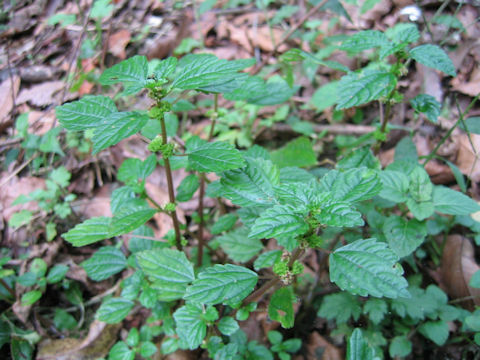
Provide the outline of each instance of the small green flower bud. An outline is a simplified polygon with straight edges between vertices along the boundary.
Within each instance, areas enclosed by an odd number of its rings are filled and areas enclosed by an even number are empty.
[[[164,208],[166,210],[164,211],[170,212],[174,212],[176,209],[176,204],[172,203],[167,203]]]
[[[296,260],[293,265],[292,268],[292,273],[293,275],[297,275],[303,273],[304,269],[304,265],[297,260]]]
[[[153,139],[148,146],[148,150],[152,152],[157,152],[162,150],[163,145],[163,141],[161,136],[159,135]]]
[[[288,273],[289,270],[288,267],[287,263],[281,261],[276,263],[275,263],[273,267],[273,272],[278,275],[281,276],[283,276]]]

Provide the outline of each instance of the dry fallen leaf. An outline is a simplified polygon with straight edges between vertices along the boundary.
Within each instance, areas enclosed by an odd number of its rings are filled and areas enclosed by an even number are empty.
[[[308,339],[307,346],[308,352],[306,358],[308,360],[322,359],[323,360],[340,360],[344,358],[340,349],[331,344],[323,337],[317,332],[312,332]]]
[[[116,56],[122,60],[126,58],[126,54],[125,49],[131,39],[131,35],[129,31],[125,29],[121,29],[110,36],[108,43],[108,48],[110,53]]]
[[[31,87],[31,88],[22,90],[19,95],[17,99],[17,104],[21,104],[27,102],[31,103],[33,105],[41,107],[47,106],[55,103],[55,94],[59,93],[66,86],[65,82],[61,81],[50,81],[37,85]]]
[[[90,326],[88,334],[85,339],[79,339],[69,338],[57,340],[47,340],[40,343],[36,359],[39,360],[87,360],[101,358],[105,357],[117,339],[117,334],[121,327],[121,323],[111,325],[95,320]]]
[[[443,251],[441,268],[442,282],[446,288],[447,292],[451,298],[457,299],[468,298],[460,303],[473,311],[474,305],[480,305],[480,289],[472,288],[468,285],[472,276],[476,271],[480,270],[480,266],[476,263],[473,245],[471,244],[470,240],[459,235],[452,235],[448,237]]]
[[[458,145],[459,146],[456,161],[455,163],[462,173],[468,176],[475,182],[480,182],[480,159],[478,158],[480,149],[480,135],[474,134],[470,134],[470,140],[467,134],[462,134],[454,138]],[[474,148],[471,147],[473,143]]]
[[[473,72],[469,74],[468,79],[463,79],[459,76],[452,79],[451,84],[454,90],[473,97],[480,93],[480,68],[476,67]]]
[[[8,78],[3,81],[0,85],[0,131],[1,131],[12,123],[13,119],[10,119],[10,113],[13,107],[12,88],[12,83],[13,86],[15,97],[18,95],[20,84],[20,79],[17,75],[12,78]]]

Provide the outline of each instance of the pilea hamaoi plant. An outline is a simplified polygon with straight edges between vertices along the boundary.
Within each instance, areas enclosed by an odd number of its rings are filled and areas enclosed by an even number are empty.
[[[140,306],[151,310],[151,315],[140,331],[132,330],[126,341],[117,343],[110,352],[110,359],[134,359],[136,352],[147,358],[157,351],[151,344],[153,337],[162,335],[161,353],[167,354],[179,349],[205,349],[211,358],[256,359],[273,359],[275,353],[284,360],[301,348],[298,339],[283,340],[281,332],[269,332],[271,349],[248,339],[237,323],[246,320],[256,311],[259,300],[266,301],[269,318],[287,328],[294,327],[297,295],[305,289],[298,277],[305,280],[303,259],[312,251],[328,254],[330,279],[346,298],[367,297],[373,301],[409,301],[413,295],[400,262],[408,259],[431,235],[427,221],[442,215],[464,216],[479,210],[480,206],[468,196],[445,187],[433,185],[415,153],[410,151],[383,170],[369,147],[361,147],[338,162],[335,169],[305,170],[317,163],[311,140],[301,136],[275,152],[256,145],[241,151],[228,142],[215,141],[216,127],[226,115],[218,109],[218,96],[261,106],[284,103],[296,91],[280,78],[267,81],[240,71],[254,64],[252,60],[225,61],[208,54],[190,54],[179,60],[171,57],[152,65],[144,56],[134,56],[106,70],[99,79],[102,85],[123,84],[123,95],[133,95],[146,90],[155,104],[142,111],[119,111],[113,100],[105,96],[88,96],[56,108],[56,114],[62,126],[71,131],[93,130],[92,142],[94,155],[139,132],[149,139],[148,149],[152,154],[145,159],[126,159],[118,170],[118,180],[125,184],[111,193],[111,209],[113,216],[88,219],[62,235],[73,246],[84,246],[129,234],[128,250],[122,247],[122,240],[101,248],[82,264],[91,280],[104,280],[129,268],[131,274],[123,280],[120,292],[103,300],[95,318],[108,323],[118,323]],[[395,89],[397,77],[403,75],[404,59],[412,59],[453,74],[448,57],[439,48],[425,45],[408,50],[408,44],[418,39],[418,30],[404,25],[391,33],[365,32],[354,35],[343,43],[342,49],[356,51],[378,47],[382,58],[394,53],[398,60],[394,65],[378,62],[359,72],[349,72],[339,83],[338,108],[346,108],[378,99],[388,104],[401,98]],[[213,106],[207,113],[212,122],[204,139],[187,133],[176,134],[172,112],[191,91],[212,94]],[[170,201],[164,205],[156,203],[145,188],[145,180],[157,166],[164,166]],[[176,216],[178,203],[190,200],[197,189],[199,201],[194,233]],[[164,240],[152,241],[153,231],[147,223],[158,211],[170,215],[173,229]],[[362,359],[374,359],[375,350],[369,347],[360,330],[355,330],[350,338],[348,354],[367,354]],[[232,202],[234,210],[206,218],[204,197]],[[190,173],[175,190],[172,169],[184,168]],[[382,142],[386,129],[386,119],[375,136]],[[278,246],[273,250],[266,250],[267,239],[275,239]],[[319,313],[328,318],[328,305],[323,304]],[[214,237],[207,244],[205,233],[206,226]],[[216,173],[217,181],[207,180],[207,173]],[[339,246],[338,241],[343,233],[347,243]],[[411,146],[407,138],[402,146]]]

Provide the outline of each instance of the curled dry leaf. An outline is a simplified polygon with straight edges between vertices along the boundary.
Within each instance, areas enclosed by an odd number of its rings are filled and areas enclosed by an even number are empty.
[[[125,49],[131,39],[131,35],[129,31],[125,29],[121,29],[110,36],[108,43],[109,52],[122,60],[126,58],[126,54]]]
[[[468,286],[471,278],[476,271],[480,270],[480,266],[476,263],[475,258],[474,249],[469,239],[459,235],[450,235],[447,239],[443,252],[441,269],[442,279],[448,293],[450,297],[457,299],[468,298],[460,303],[473,311],[474,305],[480,305],[480,289],[476,289]]]
[[[470,134],[470,140],[468,134],[462,134],[455,138],[459,146],[457,155],[456,164],[462,173],[468,176],[475,182],[480,182],[480,160],[478,156],[480,149],[480,135],[474,134]]]
[[[79,339],[69,338],[57,340],[48,340],[40,343],[36,359],[39,360],[80,360],[102,358],[108,354],[109,350],[117,340],[117,334],[121,327],[121,323],[111,325],[95,320],[90,326],[88,335],[83,340]]]
[[[10,118],[10,113],[13,107],[13,103],[12,90],[16,98],[19,90],[20,84],[20,79],[17,75],[12,78],[8,78],[3,81],[0,85],[0,131],[1,131],[12,123],[13,119]],[[11,88],[13,84],[13,89]]]

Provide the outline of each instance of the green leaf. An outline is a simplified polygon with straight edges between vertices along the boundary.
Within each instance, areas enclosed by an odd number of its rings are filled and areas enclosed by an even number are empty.
[[[183,252],[166,248],[162,249],[154,249],[141,252],[136,255],[137,261],[140,267],[153,284],[151,285],[156,289],[163,289],[158,294],[159,299],[163,301],[169,301],[182,298],[185,292],[188,283],[192,282],[195,278],[192,264],[188,260]]]
[[[381,182],[377,172],[373,170],[364,168],[357,169],[351,169],[344,172],[340,172],[335,170],[330,171],[321,179],[320,183],[326,193],[330,190],[335,200],[348,202],[357,202],[367,200],[378,194],[382,188]]]
[[[230,144],[225,142],[207,142],[188,151],[188,157],[189,165],[191,168],[200,172],[220,172],[240,168],[245,164],[241,153]]]
[[[303,183],[298,182],[290,183],[283,183],[279,186],[275,187],[276,196],[279,202],[284,205],[290,204],[298,209],[306,209],[309,205],[317,202],[319,190],[318,189],[318,182],[315,180],[310,180]]]
[[[70,314],[66,311],[62,309],[56,308],[54,317],[53,321],[56,328],[62,331],[67,330],[72,330],[77,326],[77,322],[75,318]]]
[[[447,74],[452,76],[456,76],[456,71],[454,66],[451,60],[445,52],[439,47],[435,45],[427,44],[425,45],[421,45],[415,48],[410,51],[410,57],[420,63],[424,65],[441,71]]]
[[[317,112],[321,112],[326,109],[332,106],[338,102],[338,81],[332,81],[323,85],[316,90],[312,96],[309,103],[312,104],[316,111]]]
[[[356,297],[346,292],[342,292],[336,294],[326,295],[323,300],[322,304],[318,312],[318,316],[331,320],[335,319],[337,324],[346,323],[352,317],[356,322],[361,314],[362,310],[360,304]]]
[[[469,284],[470,287],[479,288],[480,288],[480,270],[477,270],[470,279]]]
[[[207,326],[203,316],[204,311],[202,305],[194,303],[187,303],[187,304],[177,309],[173,315],[175,320],[177,333],[180,339],[184,341],[187,344],[188,348],[192,350],[198,347],[202,342],[206,335]]]
[[[348,203],[344,202],[333,202],[328,204],[321,207],[320,213],[315,215],[315,217],[321,224],[329,226],[340,227],[350,227],[363,226],[364,224],[361,213],[353,209]]]
[[[139,178],[143,180],[147,178],[155,169],[157,163],[155,155],[152,154],[143,161],[139,159],[135,158],[128,158],[123,162],[118,171],[117,175],[117,179],[125,183],[137,183]]]
[[[465,120],[463,121],[465,122],[460,122],[460,128],[470,133],[480,134],[480,117],[476,116],[478,117],[471,117]]]
[[[154,238],[154,233],[152,228],[146,225],[143,225],[138,228],[132,232],[133,236],[129,238],[128,247],[132,253],[136,253],[141,251],[148,250],[158,247],[164,247],[167,245],[161,242],[150,239],[142,238],[147,237]],[[139,235],[141,237],[136,237],[135,235]]]
[[[98,251],[97,250],[91,258],[81,263],[81,265],[87,273],[88,277],[95,281],[102,281],[117,273],[121,272],[127,265],[127,260],[124,254],[117,248],[111,246],[101,247]]]
[[[194,174],[190,174],[183,179],[177,189],[176,196],[177,201],[182,202],[184,202],[190,200],[195,192],[199,187],[200,182],[199,181],[198,177]]]
[[[120,298],[111,298],[104,301],[97,311],[96,318],[101,321],[111,324],[119,323],[121,321],[128,315],[133,307],[134,302],[126,299]]]
[[[227,302],[235,303],[242,300],[252,291],[256,284],[258,279],[257,274],[246,268],[230,264],[221,265],[217,265],[210,267],[199,273],[198,278],[187,289],[184,299],[211,305]]]
[[[272,105],[284,103],[286,101],[295,93],[296,89],[292,89],[283,78],[273,76],[266,82],[261,78],[257,76],[253,76],[248,78],[238,87],[231,92],[223,95],[227,100],[238,101],[244,101],[250,104],[261,105],[263,106],[268,105]]]
[[[338,94],[341,94],[336,107],[337,110],[356,106],[367,103],[373,100],[388,96],[394,89],[396,85],[396,79],[394,75],[388,72],[378,71],[370,71],[363,73],[351,73],[342,77],[339,83]]]
[[[388,307],[386,302],[384,300],[376,298],[371,298],[366,301],[364,305],[363,312],[368,315],[368,318],[375,324],[379,324],[384,318],[388,311]]]
[[[353,332],[349,339],[348,343],[347,348],[346,360],[376,360],[381,358],[376,357],[374,349],[369,347],[369,346],[363,335],[362,331],[357,327]]]
[[[93,145],[92,154],[96,154],[102,150],[118,143],[122,140],[140,131],[142,127],[148,122],[148,116],[135,112],[118,112],[110,114],[100,125],[101,126],[95,128],[94,135],[92,139]]]
[[[56,116],[62,126],[71,131],[80,131],[95,128],[100,126],[104,120],[112,114],[118,112],[114,102],[110,98],[103,96],[96,96],[86,95],[80,100],[55,107]]]
[[[263,253],[258,256],[254,263],[254,269],[257,271],[263,268],[265,268],[273,266],[281,257],[282,251],[280,250],[272,250]]]
[[[151,357],[151,356],[157,352],[157,347],[151,342],[147,341],[147,342],[142,343],[140,347],[140,352],[139,352],[142,357],[146,359]]]
[[[236,320],[229,316],[227,316],[221,318],[218,324],[218,328],[220,332],[224,335],[230,336],[231,335],[235,333],[239,328],[239,326]]]
[[[387,37],[394,41],[396,43],[414,43],[420,38],[420,34],[416,25],[411,23],[398,23],[392,28],[387,29],[386,32]]]
[[[422,324],[418,329],[421,334],[432,341],[439,346],[444,345],[448,338],[449,334],[449,329],[448,324],[444,321],[429,321]]]
[[[361,296],[390,297],[388,298],[407,297],[411,296],[407,290],[408,283],[402,276],[403,270],[399,264],[396,264],[398,257],[392,250],[388,249],[386,244],[378,242],[374,239],[368,239],[364,240],[359,240],[335,250],[329,257],[330,265],[330,277],[331,281],[336,283],[342,289]]]
[[[245,227],[240,227],[217,238],[217,240],[220,245],[222,249],[233,261],[240,262],[247,262],[259,252],[263,249],[263,244],[257,239],[253,239],[248,237],[249,230]]]
[[[178,61],[176,57],[170,57],[166,59],[161,61],[160,62],[155,68],[154,72],[154,76],[157,80],[162,81],[163,79],[163,81],[167,80],[168,76],[172,74],[175,70],[177,66]]]
[[[207,54],[189,54],[180,60],[177,67],[178,73],[171,87],[185,90],[192,89],[210,92],[220,93],[234,91],[248,75],[244,73],[238,73],[238,71],[253,65],[256,61],[253,59],[247,59],[231,61],[220,59],[213,55]]]
[[[221,195],[232,201],[235,205],[243,206],[270,205],[274,203],[275,194],[274,187],[279,184],[279,171],[277,167],[273,165],[271,161],[258,158],[253,159],[246,156],[246,165],[244,168],[232,170],[223,173],[220,181],[221,187]]]
[[[42,296],[42,292],[39,290],[31,290],[33,291],[29,291],[22,295],[21,300],[21,306],[26,306],[31,305],[38,301],[41,297]]]
[[[290,205],[276,205],[273,207],[268,209],[260,215],[253,225],[249,234],[249,238],[257,239],[268,238],[273,238],[279,236],[295,237],[303,234],[308,231],[309,227],[305,220],[302,212]]]
[[[405,357],[409,355],[411,353],[412,349],[412,342],[405,336],[395,336],[391,341],[389,347],[389,353],[391,358],[400,357]]]
[[[409,209],[418,220],[423,220],[433,214],[434,210],[434,206],[432,201],[433,185],[428,174],[424,168],[420,166],[416,166],[409,175],[410,184],[409,189],[409,195],[412,197],[407,200],[406,204]]]
[[[424,113],[428,120],[429,120],[433,123],[437,123],[441,110],[441,105],[433,96],[425,94],[420,94],[410,101],[412,106],[415,111],[420,113]]]
[[[271,297],[268,307],[268,314],[270,318],[274,321],[280,322],[283,328],[292,328],[294,324],[294,312],[293,305],[296,301],[293,291],[291,287],[282,287],[275,291]]]
[[[124,202],[123,207],[119,209],[112,220],[109,228],[108,237],[113,237],[128,233],[138,228],[152,218],[157,211],[149,207],[147,203],[143,200],[137,199],[131,199]]]
[[[408,220],[403,217],[392,215],[384,221],[383,230],[390,247],[400,258],[410,255],[414,251],[422,244],[427,234],[427,227],[425,222],[421,222],[415,219]]]
[[[66,233],[62,235],[63,238],[74,246],[83,246],[91,244],[101,240],[110,238],[108,230],[111,222],[111,218],[103,217],[97,217],[86,220],[82,223],[77,225]]]
[[[126,339],[126,342],[128,346],[134,347],[138,345],[140,340],[140,337],[139,332],[137,328],[131,328]]]
[[[135,351],[129,348],[127,344],[125,342],[121,341],[115,344],[110,350],[108,359],[111,360],[134,360],[135,358]]]
[[[272,152],[271,157],[272,162],[280,168],[292,166],[301,167],[306,167],[315,165],[317,161],[315,153],[313,149],[311,141],[305,137],[300,137],[291,141],[286,145],[280,149]]]
[[[466,195],[446,187],[442,186],[435,186],[433,192],[433,202],[435,207],[435,211],[447,214],[456,215],[468,215],[475,212],[480,211],[480,205],[475,201]]]
[[[214,235],[216,235],[229,230],[234,226],[238,218],[235,214],[227,214],[218,218],[218,219],[212,227],[210,232]]]
[[[110,197],[110,207],[111,211],[114,215],[123,208],[125,202],[135,198],[136,194],[132,187],[128,186],[123,186],[115,189],[112,193]]]
[[[379,173],[380,178],[382,183],[382,189],[379,196],[387,200],[392,201],[396,203],[405,202],[407,199],[408,190],[409,186],[409,178],[403,173],[399,171],[385,170]]]
[[[99,78],[99,82],[103,85],[111,85],[120,82],[124,85],[124,95],[134,95],[147,85],[148,69],[148,62],[145,56],[136,55],[117,64],[112,67],[105,70]]]
[[[376,30],[366,30],[357,32],[341,44],[340,49],[345,51],[354,52],[354,53],[366,50],[373,48],[389,46],[390,42],[384,33]]]
[[[65,276],[69,269],[68,265],[58,264],[51,268],[46,279],[47,283],[51,284],[59,282],[64,279]]]

